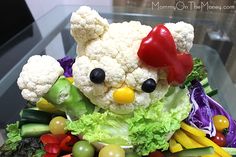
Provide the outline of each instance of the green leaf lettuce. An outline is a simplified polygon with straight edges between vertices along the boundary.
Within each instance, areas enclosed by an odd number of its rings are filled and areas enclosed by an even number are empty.
[[[77,121],[69,122],[67,125],[67,129],[71,131],[73,134],[77,135],[79,134],[84,136],[82,137],[90,142],[100,142],[117,144],[122,145],[133,145],[137,153],[143,155],[147,155],[151,152],[155,151],[156,149],[160,149],[164,150],[168,149],[168,141],[174,131],[180,128],[180,122],[187,117],[189,113],[191,108],[187,94],[187,90],[176,87],[171,87],[168,92],[164,98],[152,104],[147,108],[143,108],[141,107],[134,111],[134,113],[130,115],[121,115],[115,114],[109,111],[106,111],[103,113],[96,112],[92,114],[84,115]]]

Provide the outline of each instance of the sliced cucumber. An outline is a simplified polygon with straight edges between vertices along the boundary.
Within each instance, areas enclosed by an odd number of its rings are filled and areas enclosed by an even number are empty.
[[[200,156],[209,155],[214,153],[214,151],[213,147],[204,147],[200,148],[196,148],[190,149],[186,149],[176,153],[171,154],[170,156],[183,157],[193,157]]]
[[[226,147],[222,147],[222,149],[223,149],[227,152],[232,155],[236,155],[236,148]]]
[[[29,109],[24,109],[23,111],[22,109],[21,118],[24,123],[38,123],[49,124],[50,120],[51,121],[53,114],[46,112],[37,110]]]
[[[30,124],[26,124],[22,125],[21,130],[21,136],[24,137],[36,137],[46,133],[50,132],[49,127],[49,126],[45,124],[29,123]]]

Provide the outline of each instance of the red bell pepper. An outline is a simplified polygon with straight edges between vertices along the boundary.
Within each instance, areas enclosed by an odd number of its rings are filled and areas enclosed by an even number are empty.
[[[60,142],[60,141],[55,135],[51,134],[45,134],[40,137],[40,141],[45,145],[46,144],[59,144]]]
[[[72,150],[73,145],[78,141],[78,138],[74,137],[76,136],[71,135],[67,135],[67,137],[62,140],[60,144],[60,148],[64,151],[71,152]]]
[[[60,146],[57,144],[49,143],[45,145],[44,148],[45,152],[53,154],[59,154],[61,150]]]
[[[193,66],[193,62],[192,57],[190,54],[183,52],[179,52],[176,48],[174,40],[171,34],[167,28],[163,25],[157,25],[157,26],[153,28],[149,34],[144,38],[143,39],[140,45],[139,49],[137,53],[141,61],[142,61],[146,64],[151,66],[157,68],[165,69],[167,73],[167,79],[169,84],[180,84],[184,82],[188,74],[191,73]]]
[[[73,145],[78,141],[78,137],[74,136],[70,134],[63,134],[57,135],[49,134],[45,134],[40,137],[40,141],[44,144],[44,149],[46,153],[44,156],[45,157],[57,157],[60,153],[62,151],[71,152],[72,150]]]
[[[57,154],[47,153],[42,156],[44,157],[57,157],[59,155]]]

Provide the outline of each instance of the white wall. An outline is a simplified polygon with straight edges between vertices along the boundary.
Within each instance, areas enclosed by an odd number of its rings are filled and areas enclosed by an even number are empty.
[[[26,0],[26,2],[35,20],[42,16],[49,11],[58,5],[74,5],[72,4],[81,5],[86,5],[103,6],[112,6],[112,0]]]

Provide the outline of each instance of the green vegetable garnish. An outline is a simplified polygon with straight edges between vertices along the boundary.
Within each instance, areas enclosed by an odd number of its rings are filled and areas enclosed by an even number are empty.
[[[188,76],[184,83],[184,85],[189,86],[192,80],[196,79],[200,81],[207,77],[207,72],[205,67],[201,59],[197,58],[192,59],[194,60],[194,66],[192,71]]]
[[[55,105],[56,108],[62,111],[64,111],[73,118],[78,119],[81,115],[91,113],[94,111],[95,107],[89,100],[89,99],[84,96],[77,88],[68,81],[65,77],[61,76],[50,89],[43,97],[48,101]]]
[[[187,117],[191,107],[187,93],[185,89],[176,88],[174,87],[170,87],[169,91],[165,97],[161,100],[156,102],[149,107],[145,109],[141,108],[134,112],[134,118],[131,118],[129,130],[129,136],[133,145],[134,145],[137,152],[142,155],[147,155],[151,152],[153,152],[157,149],[167,150],[169,146],[167,141],[174,131],[180,128],[180,122]]]
[[[18,122],[15,123],[7,125],[6,129],[7,133],[7,139],[4,144],[0,149],[0,155],[2,152],[9,151],[14,151],[16,150],[19,143],[22,139],[20,133],[20,129],[18,127]]]
[[[166,150],[168,147],[168,140],[174,131],[180,128],[180,122],[187,117],[189,112],[191,108],[187,94],[187,90],[176,87],[171,87],[168,92],[168,96],[166,96],[161,100],[154,103],[147,108],[142,107],[134,111],[134,113],[129,115],[123,115],[115,114],[109,111],[105,111],[104,113],[100,113],[96,112],[88,115],[83,115],[79,120],[67,123],[67,129],[76,135],[80,134],[84,136],[82,137],[90,142],[98,142],[98,141],[111,144],[116,144],[128,146],[129,145],[133,145],[137,153],[143,155],[147,155],[157,149],[161,149]]]

